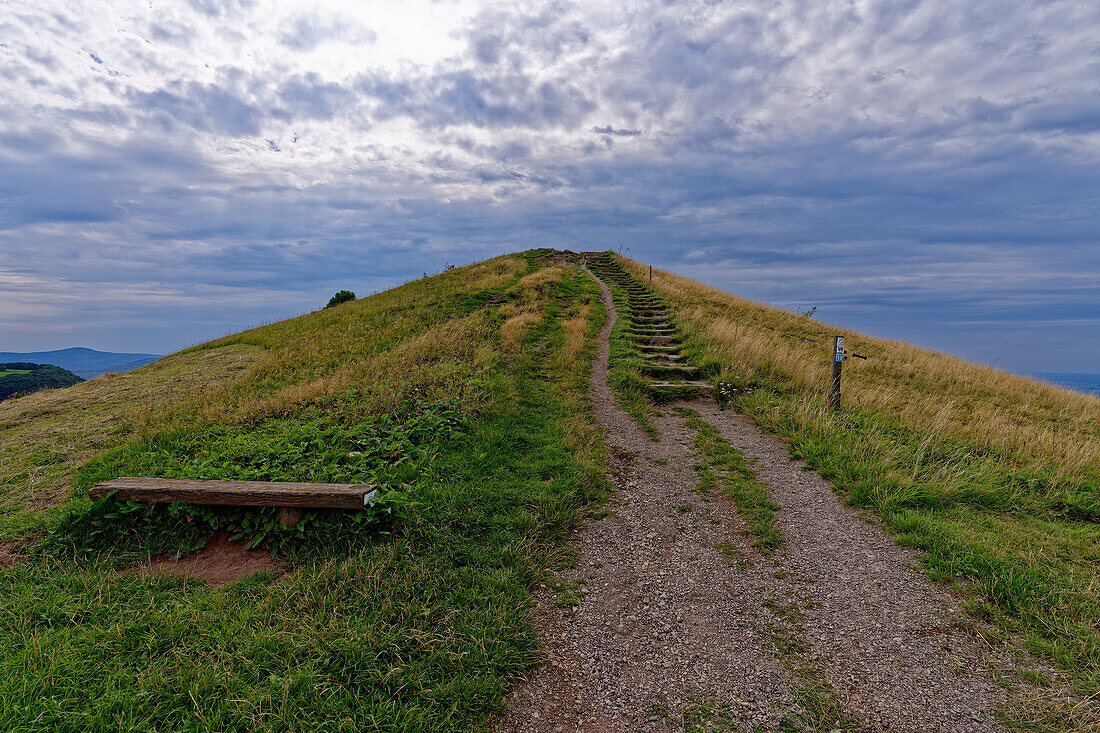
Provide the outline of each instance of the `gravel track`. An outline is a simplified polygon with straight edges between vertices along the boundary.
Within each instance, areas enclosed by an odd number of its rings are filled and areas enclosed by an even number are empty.
[[[700,399],[687,404],[756,462],[760,479],[771,486],[788,546],[767,559],[757,554],[733,505],[723,497],[699,495],[693,434],[677,414],[664,414],[655,420],[661,439],[650,440],[615,403],[607,382],[610,332],[617,318],[610,292],[601,282],[608,318],[600,334],[591,387],[598,419],[612,450],[611,470],[616,491],[611,516],[587,523],[576,536],[578,563],[558,576],[571,598],[545,587],[535,593],[535,622],[543,639],[546,663],[514,687],[509,711],[497,721],[496,731],[682,731],[686,718],[725,724],[720,730],[776,730],[782,716],[797,710],[785,664],[772,649],[767,629],[775,619],[764,603],[768,599],[814,599],[803,620],[812,663],[825,674],[849,710],[862,716],[870,728],[898,731],[995,731],[990,710],[1002,698],[980,674],[969,636],[952,623],[957,614],[946,595],[912,569],[913,558],[874,527],[840,505],[828,484],[789,459],[783,446],[759,433],[748,421]]]
[[[877,527],[838,501],[829,483],[790,458],[784,445],[764,435],[745,417],[702,401],[692,405],[702,418],[716,427],[724,439],[753,461],[758,479],[769,485],[773,499],[780,507],[781,529],[788,545],[780,552],[791,593],[814,601],[805,610],[804,624],[814,666],[823,671],[850,710],[876,726],[895,731],[997,731],[993,709],[1007,699],[986,677],[976,649],[973,628],[950,594],[933,584],[916,569],[916,554],[897,545]]]

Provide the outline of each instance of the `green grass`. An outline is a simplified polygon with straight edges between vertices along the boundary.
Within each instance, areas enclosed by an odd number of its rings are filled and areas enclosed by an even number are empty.
[[[209,425],[239,425],[271,416],[292,414],[311,406],[330,404],[350,392],[358,394],[355,409],[360,414],[395,413],[416,396],[428,402],[453,401],[469,410],[496,400],[503,355],[500,332],[506,308],[525,306],[542,309],[545,300],[534,288],[519,284],[531,267],[525,256],[509,255],[418,280],[382,293],[233,335],[174,354],[133,372],[104,376],[65,390],[50,390],[0,403],[0,539],[37,524],[36,516],[43,508],[59,506],[69,499],[73,479],[80,467],[104,451],[177,429],[191,430]]]
[[[384,488],[367,511],[344,513],[307,510],[293,530],[278,525],[275,509],[242,508],[231,512],[178,505],[100,502],[89,512],[79,500],[45,540],[52,553],[90,551],[108,541],[117,551],[127,548],[146,554],[185,554],[203,546],[206,538],[219,529],[257,545],[263,543],[274,552],[290,549],[302,539],[317,546],[339,544],[371,523],[404,513],[411,497],[420,494],[424,485],[440,481],[435,461],[440,451],[464,438],[468,420],[450,404],[412,402],[398,415],[355,415],[356,394],[352,393],[324,409],[313,407],[288,416],[271,417],[240,426],[219,425],[156,436],[109,452],[86,464],[75,478],[76,498],[83,499],[92,485],[124,474],[177,479],[313,482],[376,484]]]
[[[185,432],[174,426],[135,438],[81,467],[77,487],[111,475],[138,470],[169,475],[382,480],[408,494],[399,517],[364,526],[348,526],[338,517],[317,516],[313,525],[330,531],[290,538],[283,556],[295,572],[280,580],[262,573],[216,590],[197,580],[119,573],[117,567],[160,542],[187,544],[182,515],[161,518],[159,539],[147,519],[101,514],[78,493],[47,544],[62,548],[0,572],[0,728],[6,731],[292,731],[447,731],[484,728],[503,702],[510,678],[538,661],[538,637],[529,622],[529,589],[566,556],[562,543],[571,529],[604,498],[603,449],[586,391],[592,348],[601,313],[596,285],[575,271],[566,271],[536,288],[517,281],[498,289],[500,303],[435,300],[447,316],[421,318],[390,346],[400,355],[403,343],[473,315],[492,328],[506,319],[504,310],[521,302],[541,315],[512,352],[502,354],[482,325],[449,363],[427,354],[436,374],[405,367],[421,378],[422,408],[405,393],[391,410],[380,409],[379,382],[329,395],[327,385],[317,386],[299,407],[284,392],[276,407],[235,422],[209,422]],[[257,388],[270,395],[297,379],[273,364]],[[365,298],[315,315],[326,320],[372,306]],[[79,528],[102,528],[100,547],[70,540]],[[457,398],[439,407],[456,375],[481,383],[453,390]],[[583,328],[583,352],[565,353]],[[272,338],[261,332],[246,338],[254,343]],[[336,361],[316,374],[339,372]]]
[[[0,377],[11,375],[22,374],[28,374],[32,370],[8,369],[0,369]]]
[[[705,491],[721,491],[733,501],[748,525],[748,531],[757,537],[752,544],[766,554],[785,545],[776,516],[779,506],[772,500],[768,486],[757,479],[754,469],[740,452],[721,437],[717,429],[700,418],[694,410],[680,407],[676,411],[685,416],[687,426],[695,432],[694,445],[699,451],[703,461],[695,466],[700,479],[700,488]]]

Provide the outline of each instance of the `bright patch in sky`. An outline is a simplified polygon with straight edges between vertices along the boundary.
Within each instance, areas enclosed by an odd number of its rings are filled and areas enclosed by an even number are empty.
[[[319,306],[338,288],[369,292],[457,263],[533,246],[591,249],[613,248],[751,298],[787,307],[817,307],[821,319],[1020,370],[1090,371],[1100,358],[1100,88],[1100,3],[962,3],[949,0],[684,3],[255,2],[248,0],[0,3],[0,285],[0,340],[7,351],[84,345],[124,351],[167,350]]]

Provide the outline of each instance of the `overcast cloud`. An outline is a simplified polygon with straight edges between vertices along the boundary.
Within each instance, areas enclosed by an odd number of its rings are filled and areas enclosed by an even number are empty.
[[[442,268],[528,247],[614,249],[751,298],[786,307],[817,306],[820,319],[1019,370],[1100,371],[1100,4],[1093,2],[864,1],[623,3],[293,2],[198,0],[170,2],[0,2],[0,276],[0,348],[13,352],[80,345],[122,351],[165,351],[315,308],[339,288],[366,294]]]

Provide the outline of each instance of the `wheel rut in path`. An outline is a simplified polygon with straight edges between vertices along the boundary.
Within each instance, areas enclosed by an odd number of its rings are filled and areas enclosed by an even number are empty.
[[[536,623],[543,641],[546,663],[515,685],[508,712],[497,721],[496,731],[682,731],[685,720],[721,722],[729,730],[777,730],[784,715],[797,714],[796,696],[783,661],[773,652],[767,627],[776,620],[766,601],[813,595],[819,607],[805,612],[806,643],[849,709],[863,714],[873,730],[993,731],[989,710],[996,697],[974,673],[945,679],[955,658],[972,668],[974,657],[938,613],[943,596],[910,567],[913,558],[839,504],[827,483],[815,479],[788,460],[782,448],[758,433],[752,426],[702,400],[687,403],[746,454],[770,463],[757,467],[763,482],[792,483],[791,493],[773,489],[790,547],[776,553],[788,571],[786,579],[775,578],[776,564],[753,549],[743,521],[727,499],[699,494],[694,435],[680,415],[666,414],[655,418],[660,440],[651,440],[616,404],[607,383],[609,336],[617,316],[610,291],[600,282],[608,317],[600,334],[591,385],[597,417],[608,438],[615,493],[610,516],[590,522],[577,533],[577,565],[559,574],[561,588],[536,591]],[[815,539],[828,542],[840,534],[856,535],[833,560],[845,568],[823,568],[830,549],[814,545]],[[926,698],[941,685],[942,705]],[[773,460],[789,473],[767,471]]]

